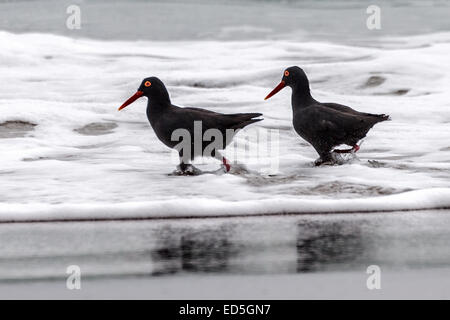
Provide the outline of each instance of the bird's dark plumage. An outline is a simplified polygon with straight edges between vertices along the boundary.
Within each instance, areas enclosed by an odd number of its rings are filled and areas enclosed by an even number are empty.
[[[375,114],[359,112],[347,106],[334,103],[321,103],[315,100],[311,95],[307,76],[301,68],[294,66],[285,70],[282,81],[265,99],[269,98],[286,86],[290,86],[292,90],[293,125],[296,132],[303,138],[313,146],[320,156],[319,164],[331,160],[331,153],[334,147],[342,144],[346,144],[356,148],[358,141],[365,137],[368,132],[376,123],[388,120],[389,116],[382,114]]]
[[[200,108],[180,107],[172,104],[167,89],[161,80],[155,77],[151,77],[143,80],[141,85],[138,89],[137,94],[148,97],[147,114],[148,119],[158,138],[168,147],[173,148],[181,142],[171,136],[178,129],[183,129],[189,132],[192,142],[192,151],[189,158],[193,159],[197,156],[202,156],[204,150],[212,141],[203,141],[200,155],[194,147],[195,123],[201,123],[201,133],[202,137],[208,129],[215,129],[219,130],[223,138],[222,144],[223,148],[219,148],[218,150],[224,149],[232,140],[237,131],[248,125],[263,120],[256,118],[262,115],[261,113],[246,113],[224,114]],[[127,101],[119,110],[135,100],[133,95],[131,102]],[[184,160],[187,155],[183,155]],[[234,129],[234,133],[230,134]]]

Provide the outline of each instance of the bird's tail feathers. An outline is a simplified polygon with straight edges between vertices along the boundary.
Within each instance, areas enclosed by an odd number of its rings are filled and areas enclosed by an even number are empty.
[[[250,119],[239,123],[232,127],[232,129],[241,129],[253,123],[258,122],[263,120],[262,118],[259,118],[255,119]]]
[[[380,115],[376,115],[384,121],[390,121],[392,120],[390,116],[385,114],[378,114]]]
[[[238,113],[234,114],[230,114],[227,116],[230,116],[234,118],[244,120],[248,120],[254,118],[256,118],[262,116],[262,114],[260,113]]]

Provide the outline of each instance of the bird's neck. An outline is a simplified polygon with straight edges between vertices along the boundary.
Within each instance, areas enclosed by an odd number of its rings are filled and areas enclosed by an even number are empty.
[[[310,92],[309,85],[307,84],[305,85],[297,85],[292,87],[292,93],[291,100],[292,106],[294,110],[297,109],[308,106],[316,102],[314,98],[312,97]]]
[[[148,96],[148,98],[147,111],[154,110],[163,109],[169,106],[171,106],[171,102],[168,91],[166,90],[161,90],[159,91],[154,93],[150,96]]]
[[[167,94],[167,99],[161,99],[153,97],[148,98],[147,109],[146,111],[148,119],[152,121],[157,119],[159,115],[171,109],[172,105],[168,96]]]

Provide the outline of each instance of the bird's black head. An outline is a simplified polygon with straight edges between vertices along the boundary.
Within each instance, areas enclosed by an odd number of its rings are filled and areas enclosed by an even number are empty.
[[[282,81],[284,81],[286,86],[295,87],[293,86],[300,85],[309,84],[309,83],[308,79],[304,71],[300,67],[296,66],[293,66],[286,69],[283,74]]]
[[[301,90],[307,90],[309,93],[309,82],[304,70],[297,66],[293,66],[284,70],[282,79],[280,83],[266,96],[265,101],[277,93],[282,89],[287,86],[293,88],[297,88]]]
[[[156,77],[149,77],[144,79],[138,89],[138,91],[139,91],[143,92],[143,96],[146,96],[150,98],[159,94],[159,93],[163,91],[167,91],[166,87],[160,79]]]
[[[120,110],[124,108],[135,101],[140,97],[145,96],[152,100],[152,101],[164,103],[170,103],[170,100],[168,92],[163,82],[159,78],[155,77],[148,77],[143,80],[136,93],[127,100],[122,105],[119,109]]]

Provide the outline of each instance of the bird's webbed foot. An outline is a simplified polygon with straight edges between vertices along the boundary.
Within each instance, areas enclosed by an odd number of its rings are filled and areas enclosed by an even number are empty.
[[[202,171],[191,164],[189,164],[182,163],[176,167],[178,168],[171,174],[174,175],[189,176],[193,176],[197,175],[202,174]]]
[[[335,164],[334,160],[330,157],[321,157],[315,160],[314,165],[316,166],[329,165],[333,165]]]

